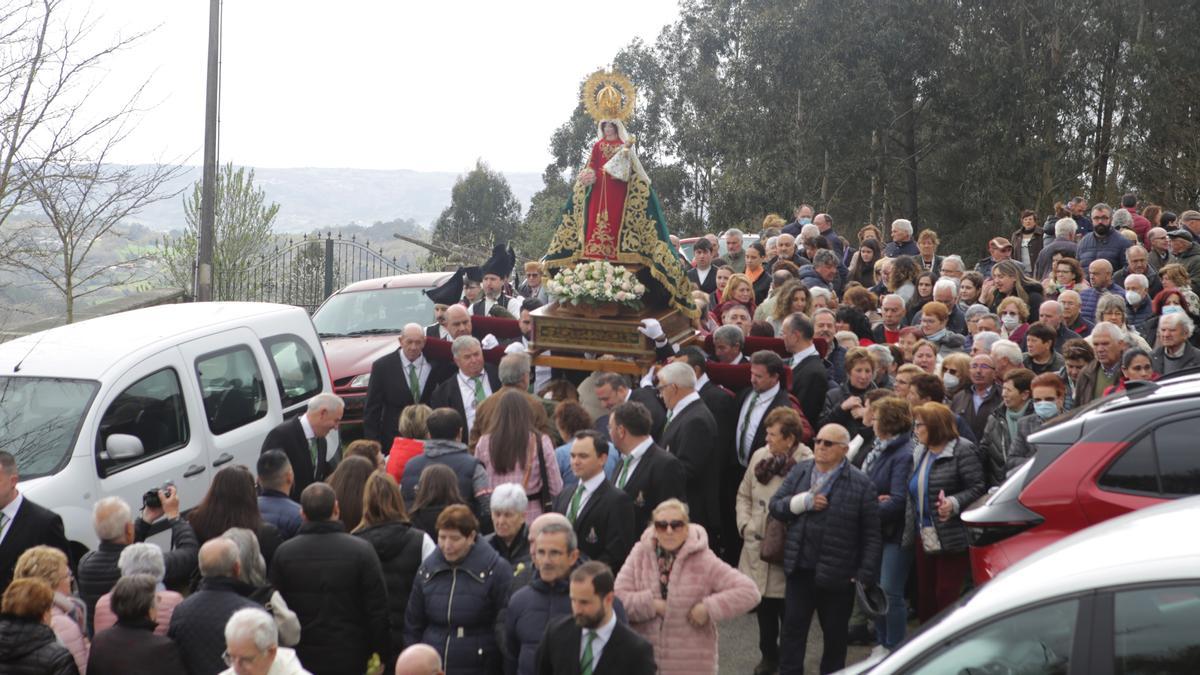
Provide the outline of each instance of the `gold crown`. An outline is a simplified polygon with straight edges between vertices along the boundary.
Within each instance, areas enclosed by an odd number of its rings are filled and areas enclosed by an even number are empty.
[[[623,74],[616,71],[598,70],[589,76],[583,86],[582,101],[588,114],[598,122],[604,120],[627,120],[633,113],[636,94],[636,90],[631,81]]]

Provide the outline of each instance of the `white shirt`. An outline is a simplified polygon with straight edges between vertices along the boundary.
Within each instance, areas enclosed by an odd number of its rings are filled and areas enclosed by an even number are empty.
[[[770,404],[778,393],[781,385],[777,383],[770,389],[758,395],[756,401],[753,394],[749,395],[739,411],[738,420],[738,434],[737,438],[740,442],[735,449],[740,463],[745,466],[750,456],[757,449],[751,447],[756,432]],[[749,410],[749,419],[745,418],[752,399],[755,404],[753,410]],[[740,450],[744,448],[746,458],[743,458]]]
[[[790,365],[794,368],[802,361],[810,355],[818,353],[815,345],[810,345],[810,347],[794,354]]]
[[[712,272],[713,267],[710,265],[707,269],[702,269],[698,267],[694,268],[697,274],[699,285],[703,285],[706,280],[708,275]]]
[[[431,368],[423,356],[419,356],[417,360],[410,362],[401,350],[400,355],[404,372],[405,382],[407,385],[409,374],[409,365],[415,365],[417,371],[420,391],[424,392],[428,377],[431,371]]]
[[[694,401],[699,400],[700,396],[697,392],[693,391],[692,393],[684,397],[679,401],[676,404],[671,410],[671,417],[673,418]]]
[[[457,379],[459,384],[461,397],[463,402],[468,434],[474,425],[476,409],[475,394],[475,386],[473,378],[467,376],[460,370],[457,375]],[[481,371],[479,377],[481,381],[485,396],[485,398],[493,393],[487,376],[486,371]]]
[[[0,528],[0,543],[2,543],[11,527],[13,520],[17,514],[23,502],[23,495],[18,492],[16,496],[10,503],[0,510],[5,516],[4,528]]]
[[[534,366],[534,375],[533,390],[535,393],[541,390],[550,380],[552,375],[550,366]],[[527,352],[530,351],[532,343],[522,335],[522,342],[525,347]]]
[[[590,497],[606,479],[606,475],[602,469],[596,475],[586,481],[582,481],[578,484],[584,488],[584,492],[580,499],[577,514],[582,512]]]
[[[584,652],[587,646],[587,632],[591,630],[596,633],[596,637],[592,641],[592,670],[595,671],[595,666],[599,663],[604,647],[610,639],[615,628],[616,622],[615,611],[605,623],[597,629],[581,629],[580,646],[580,659],[582,660]]]
[[[736,365],[740,363],[745,360],[747,360],[743,353],[739,352],[735,358],[730,363],[730,365]]]
[[[521,308],[527,298],[523,296],[517,295],[508,302],[506,309],[515,317],[520,317]]]
[[[304,432],[306,439],[310,441],[317,437],[306,414],[303,414],[299,416],[300,423]]]
[[[443,325],[439,324],[438,326],[439,338],[445,340],[450,340],[450,334],[447,329]]]
[[[628,456],[629,466],[628,470],[624,472],[626,477],[626,482],[631,479],[641,458],[649,448],[653,442],[653,437],[648,437],[633,449]],[[618,462],[615,477],[613,483],[615,487],[622,473],[622,462],[627,461],[623,455],[620,462]]]
[[[706,373],[698,377],[696,383],[695,390],[698,392],[710,381]]]

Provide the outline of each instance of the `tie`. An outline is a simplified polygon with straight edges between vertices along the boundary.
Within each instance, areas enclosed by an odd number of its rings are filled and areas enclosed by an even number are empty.
[[[0,534],[3,534],[5,528],[8,523],[9,519],[6,513],[0,511]]]
[[[741,424],[741,432],[738,439],[738,454],[739,460],[742,465],[746,465],[748,461],[746,445],[747,443],[745,439],[747,433],[751,417],[759,396],[759,392],[755,391],[752,396]]]
[[[474,395],[476,406],[487,397],[482,382],[482,376],[478,376],[473,379],[475,383],[475,391]]]
[[[585,647],[580,662],[580,675],[592,675],[594,666],[593,659],[592,645],[597,636],[596,631],[587,631]]]
[[[309,439],[309,446],[314,472],[314,476],[318,465],[318,444],[316,438]]]
[[[418,373],[415,364],[411,363],[410,362],[408,372],[410,389],[412,396],[413,403],[419,403],[421,398],[420,393],[420,387]]]
[[[670,423],[673,417],[673,409],[667,411],[664,427]]]
[[[582,497],[586,491],[585,486],[581,482],[571,500],[567,516],[572,525],[575,523],[581,503]]]
[[[631,454],[624,457],[622,461],[622,466],[618,476],[617,485],[618,488],[623,488],[627,482],[629,470],[632,463],[632,454]]]

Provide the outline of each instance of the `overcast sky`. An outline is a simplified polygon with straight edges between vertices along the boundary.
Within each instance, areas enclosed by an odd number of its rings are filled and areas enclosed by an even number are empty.
[[[610,60],[617,51],[637,36],[652,43],[663,26],[677,18],[677,0],[609,0],[603,4],[535,0],[502,3],[482,1],[345,0],[335,3],[310,0],[240,0],[224,4],[220,160],[258,167],[333,167],[465,171],[480,157],[503,171],[541,171],[549,161],[549,136],[576,107],[581,79]],[[98,21],[97,38],[159,26],[153,34],[113,60],[99,96],[118,102],[144,78],[153,77],[145,101],[156,104],[114,159],[123,162],[150,162],[165,156],[200,164],[202,155],[208,1],[200,0],[128,0],[93,2],[71,0],[71,12],[90,10]]]

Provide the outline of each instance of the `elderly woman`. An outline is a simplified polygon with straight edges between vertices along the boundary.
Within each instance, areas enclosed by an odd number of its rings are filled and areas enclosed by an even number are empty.
[[[72,575],[66,555],[59,549],[42,545],[28,549],[18,558],[13,573],[13,579],[36,578],[46,581],[54,590],[54,601],[49,624],[59,641],[69,649],[80,672],[85,674],[89,648],[89,644],[85,635],[86,627],[86,605],[71,593]]]
[[[1048,299],[1056,299],[1064,290],[1073,290],[1080,292],[1089,287],[1086,281],[1086,276],[1078,261],[1073,258],[1064,257],[1055,262],[1051,268],[1050,277],[1043,283],[1044,297]]]
[[[1098,324],[1106,321],[1115,325],[1122,331],[1127,345],[1142,349],[1148,352],[1152,349],[1143,337],[1127,324],[1127,307],[1125,299],[1117,294],[1110,294],[1101,295],[1096,304],[1095,323]]]
[[[962,351],[965,337],[949,330],[948,325],[951,310],[944,304],[937,301],[929,301],[923,306],[920,317],[920,327],[924,339],[932,343],[937,347],[939,356],[944,357],[950,354]]]
[[[927,402],[913,408],[917,445],[914,450],[914,469],[908,481],[905,520],[902,543],[905,548],[916,547],[917,595],[917,617],[922,624],[958,598],[970,568],[966,528],[958,515],[985,492],[984,473],[978,452],[974,445],[958,435],[954,413],[942,403]]]
[[[242,675],[249,673],[271,675],[307,675],[294,650],[280,646],[276,625],[270,615],[259,609],[248,608],[239,610],[232,615],[226,624],[224,631],[226,646],[226,661],[231,667],[219,675]],[[244,664],[253,664],[254,670],[237,667]]]
[[[14,580],[4,592],[0,605],[0,673],[36,673],[40,675],[75,675],[79,672],[70,651],[59,643],[48,622],[54,602],[54,589],[43,579],[34,577]]]
[[[478,540],[478,522],[467,506],[451,505],[441,512],[437,520],[438,549],[423,562],[417,573],[405,616],[405,644],[426,643],[438,650],[445,672],[468,675],[491,675],[502,661],[496,638],[495,627],[498,615],[507,602],[509,585],[513,576],[512,567],[490,546]]]
[[[997,313],[1001,320],[1001,337],[1012,341],[1021,345],[1029,326],[1028,320],[1030,315],[1028,306],[1021,298],[1013,296],[1000,301],[997,308]]]
[[[940,370],[943,384],[948,399],[952,399],[959,392],[965,390],[971,385],[970,376],[970,356],[963,352],[957,352],[943,357]]]
[[[122,550],[117,564],[122,576],[128,576],[136,574],[149,575],[156,579],[157,587],[155,595],[156,617],[155,634],[166,636],[174,609],[183,600],[183,596],[178,592],[166,590],[163,584],[165,569],[163,553],[157,545],[146,543],[135,543],[129,545]],[[97,602],[94,614],[94,632],[97,633],[116,624],[118,619],[111,607],[111,593],[105,593]]]
[[[525,516],[528,505],[528,499],[522,487],[514,483],[505,483],[496,487],[492,494],[491,503],[491,510],[494,532],[484,536],[484,541],[490,545],[515,569],[523,565],[527,566],[531,560]]]
[[[428,438],[427,420],[432,409],[423,403],[405,407],[400,416],[399,423],[399,434],[394,440],[388,456],[386,470],[399,483],[402,479],[404,467],[410,459],[424,453],[424,440]]]
[[[868,393],[876,388],[874,380],[875,374],[874,362],[865,348],[856,347],[847,351],[845,359],[846,382],[827,391],[818,427],[832,422],[846,427],[852,437],[859,435],[865,426],[863,418],[866,410],[866,398]]]
[[[245,528],[231,528],[222,535],[236,544],[239,558],[239,580],[251,588],[248,597],[271,611],[277,625],[280,638],[284,644],[294,646],[300,642],[301,627],[297,614],[290,609],[280,593],[275,589],[267,579],[266,566],[258,541],[253,532]]]
[[[792,468],[799,462],[812,457],[812,450],[801,443],[804,429],[799,413],[787,406],[773,408],[762,422],[766,428],[766,446],[755,451],[751,457],[736,496],[737,527],[743,543],[738,569],[755,581],[762,598],[756,611],[758,622],[761,660],[754,673],[773,673],[779,669],[779,637],[784,605],[785,577],[782,565],[765,562],[760,556],[761,544],[768,521],[767,504]]]
[[[110,594],[112,611],[117,619],[114,625],[103,630],[97,628],[89,658],[88,666],[93,675],[116,673],[131,675],[156,675],[160,673],[187,673],[177,642],[159,633],[156,626],[158,586],[160,580],[149,574],[130,574],[119,579]]]
[[[928,340],[922,339],[914,347],[912,353],[912,362],[924,372],[935,376],[939,360],[939,348],[932,342]]]
[[[759,603],[760,594],[753,580],[725,563],[708,547],[708,535],[702,526],[689,523],[687,505],[673,498],[660,503],[652,513],[651,523],[631,551],[616,580],[614,591],[625,607],[631,627],[652,644],[659,673],[663,675],[691,675],[701,673],[717,673],[719,668],[717,622],[749,612]]]
[[[1067,386],[1061,377],[1054,373],[1042,373],[1034,378],[1031,383],[1032,402],[1034,414],[1022,417],[1018,420],[1016,433],[1012,442],[1005,465],[1005,476],[1033,456],[1035,449],[1028,441],[1028,437],[1037,431],[1048,421],[1063,413]]]

